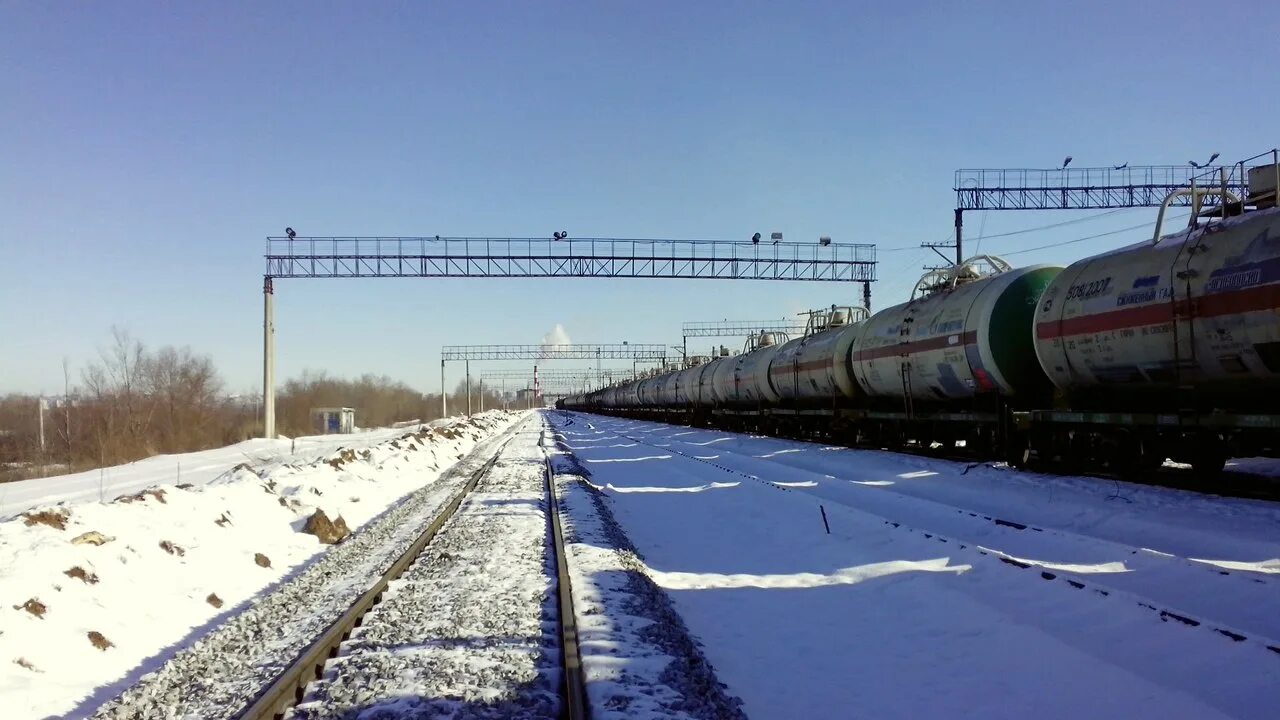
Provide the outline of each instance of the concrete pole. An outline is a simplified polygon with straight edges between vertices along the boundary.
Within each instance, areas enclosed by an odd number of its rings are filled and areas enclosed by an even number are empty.
[[[447,391],[445,385],[445,360],[441,359],[441,404],[442,412],[441,417],[447,417]]]
[[[39,442],[42,461],[46,450],[45,433],[45,424],[44,420],[45,410],[45,399],[42,395],[38,400],[39,432]]]
[[[482,376],[479,380],[479,410],[482,414],[484,411],[484,392],[483,379]]]
[[[275,362],[274,351],[273,286],[272,276],[264,276],[264,333],[263,374],[263,407],[264,437],[268,439],[276,439],[274,368]]]
[[[466,379],[465,383],[467,402],[467,417],[472,414],[471,378],[469,371],[469,360],[465,360],[465,371]]]

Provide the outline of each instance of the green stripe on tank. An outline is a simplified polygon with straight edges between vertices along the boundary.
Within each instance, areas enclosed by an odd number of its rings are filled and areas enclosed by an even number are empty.
[[[990,347],[996,367],[1007,383],[1016,392],[1028,392],[1048,385],[1049,381],[1039,364],[1035,351],[1033,321],[1040,298],[1054,277],[1063,270],[1059,267],[1047,267],[1030,271],[1015,279],[1003,292],[993,307],[989,329]]]

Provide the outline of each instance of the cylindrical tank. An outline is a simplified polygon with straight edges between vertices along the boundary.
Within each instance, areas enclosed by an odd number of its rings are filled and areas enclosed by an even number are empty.
[[[734,356],[723,356],[714,363],[713,367],[709,369],[711,397],[713,403],[721,406],[736,403],[737,393],[734,381],[734,373],[738,358]]]
[[[701,376],[708,367],[704,358],[696,357],[692,366],[685,369],[680,372],[677,379],[676,396],[676,404],[684,406],[700,405],[700,398]]]
[[[856,328],[850,350],[851,372],[859,388],[872,397],[911,397],[915,399],[937,401],[964,398],[991,391],[1011,395],[1047,386],[1035,354],[1031,329],[1036,306],[1046,286],[1063,268],[1042,265],[1008,270],[969,281],[881,311]],[[958,271],[972,272],[967,264]]]
[[[1265,405],[1280,386],[1280,209],[1247,214],[1209,225],[1078,261],[1067,268],[1047,287],[1036,312],[1035,349],[1045,372],[1056,386],[1065,390],[1155,390],[1180,386],[1234,390]]]
[[[714,376],[720,366],[725,362],[726,358],[715,356],[704,367],[699,377],[699,386],[697,392],[697,404],[701,405],[710,406],[717,404],[714,388]]]
[[[637,392],[639,406],[649,408],[658,407],[658,390],[660,383],[660,376],[651,376],[640,380]]]
[[[857,392],[848,361],[849,351],[861,323],[842,325],[796,339],[782,345],[770,364],[770,379],[774,390],[782,401],[802,401],[831,400],[838,397],[854,398]]]
[[[734,373],[734,380],[737,392],[736,403],[742,405],[756,405],[762,403],[776,403],[779,397],[770,384],[769,375],[770,364],[779,349],[779,345],[775,343],[775,336],[770,333],[762,333],[757,340],[757,348],[739,356]]]
[[[673,370],[665,373],[659,377],[659,383],[656,396],[658,405],[665,407],[675,406],[677,403],[677,381],[681,371],[677,370]]]

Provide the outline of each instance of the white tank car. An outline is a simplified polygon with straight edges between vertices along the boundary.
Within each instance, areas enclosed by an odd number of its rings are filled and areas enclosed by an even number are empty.
[[[716,405],[732,405],[737,403],[737,390],[734,378],[738,360],[737,356],[722,357],[711,371],[712,394]]]
[[[865,309],[859,308],[834,308],[824,315],[812,314],[806,335],[782,345],[772,360],[769,371],[772,388],[782,401],[795,402],[825,400],[829,401],[838,397],[855,397],[857,389],[851,374],[848,358],[858,325],[869,316]]]
[[[676,391],[676,404],[682,406],[689,406],[701,404],[700,400],[701,376],[708,367],[706,362],[707,358],[696,356],[691,360],[696,364],[683,370],[678,373]]]
[[[1067,268],[1049,285],[1037,308],[1035,332],[1037,356],[1052,382],[1061,389],[1157,389],[1191,384],[1197,387],[1236,388],[1253,393],[1273,393],[1280,385],[1280,209],[1254,212],[1078,261]]]
[[[649,377],[640,380],[638,383],[637,395],[638,405],[645,407],[656,407],[658,404],[658,393],[659,377]]]
[[[743,406],[777,402],[778,396],[770,385],[768,374],[769,365],[779,348],[773,333],[761,333],[757,339],[755,348],[736,357],[732,374],[726,374],[724,388],[717,387],[728,397],[727,404]]]
[[[680,376],[684,369],[677,369],[671,371],[666,374],[662,388],[661,395],[661,399],[664,406],[671,407],[679,405],[678,394]]]
[[[716,385],[716,378],[727,366],[731,373],[734,358],[726,356],[714,357],[707,365],[699,380],[699,392],[700,404],[711,406],[721,404]]]
[[[851,352],[852,374],[861,391],[875,397],[909,397],[919,400],[945,401],[991,392],[1009,395],[1046,384],[1033,348],[1032,323],[1037,303],[1045,288],[1062,268],[1043,265],[1014,269],[998,258],[980,255],[952,268],[923,277],[916,288],[923,296],[876,313],[855,331]]]

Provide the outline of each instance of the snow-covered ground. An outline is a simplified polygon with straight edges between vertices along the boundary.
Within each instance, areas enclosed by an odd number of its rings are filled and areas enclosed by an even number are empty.
[[[1085,478],[1043,476],[993,467],[584,415],[552,414],[561,439],[588,471],[646,564],[645,572],[666,591],[725,683],[752,718],[854,715],[871,717],[1274,717],[1275,688],[1280,686],[1280,577],[1280,506]]]
[[[741,718],[734,701],[726,696],[662,593],[636,569],[638,562],[597,495],[578,480],[577,468],[555,445],[539,423],[527,422],[504,449],[495,464],[406,574],[392,583],[383,600],[365,618],[290,716],[298,720],[361,717],[558,717],[560,712],[561,659],[554,557],[551,551],[543,468],[544,450],[552,455],[560,492],[575,615],[592,718],[725,719]]]
[[[557,484],[583,672],[591,717],[597,720],[613,719],[732,720],[742,717],[737,698],[728,696],[665,594],[653,582],[631,544],[613,518],[604,495],[590,486],[580,465],[549,436],[544,439]]]
[[[301,463],[329,454],[342,447],[365,447],[403,435],[406,429],[379,428],[346,435],[328,435],[273,439],[253,439],[221,448],[175,455],[159,455],[119,466],[64,475],[18,481],[0,484],[0,521],[35,506],[61,502],[106,501],[156,485],[205,484],[240,464],[262,465],[270,462],[289,461]],[[454,419],[446,418],[429,424],[436,426]]]
[[[230,449],[150,461],[135,464],[135,474],[119,470],[120,486],[139,493],[99,504],[95,478],[91,500],[67,500],[56,506],[39,506],[0,522],[0,695],[6,700],[5,717],[85,716],[139,677],[161,665],[224,624],[233,624],[296,580],[303,580],[320,559],[359,548],[364,532],[329,553],[316,537],[301,530],[317,508],[356,531],[401,504],[403,498],[430,486],[467,451],[516,419],[514,414],[494,412],[468,419],[456,419],[433,430],[397,429],[300,442],[296,454],[289,454],[288,440],[248,461]],[[43,497],[83,498],[82,476],[30,481],[50,484]],[[183,486],[169,482],[148,486],[149,479],[162,476],[160,462],[178,462],[183,464]],[[312,585],[312,591],[337,596],[337,589]],[[423,515],[431,511],[435,497],[423,499]],[[369,564],[377,564],[377,554],[365,549]]]
[[[560,658],[553,568],[548,551],[543,459],[538,443],[541,426],[532,420],[523,424],[489,471],[410,568],[390,588],[327,667],[324,678],[308,687],[307,696],[289,717],[310,720],[353,717],[556,717],[559,706]]]

